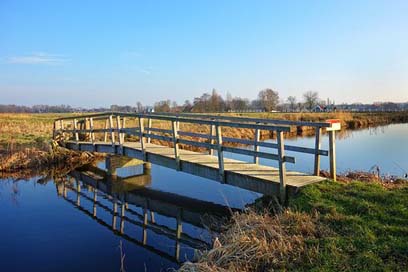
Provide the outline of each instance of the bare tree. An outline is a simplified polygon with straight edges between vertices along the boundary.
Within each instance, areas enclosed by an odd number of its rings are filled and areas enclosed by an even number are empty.
[[[154,106],[154,111],[157,112],[170,112],[171,109],[170,104],[171,106],[171,101],[169,100],[164,100],[162,101],[156,102]]]
[[[195,112],[219,112],[224,111],[226,107],[223,99],[214,88],[211,94],[207,93],[205,93],[200,97],[198,97],[194,98],[194,102],[193,109],[191,109]]]
[[[138,101],[136,104],[136,111],[139,112],[143,112],[144,109],[142,103]]]
[[[231,109],[235,111],[243,111],[248,109],[249,107],[249,101],[248,99],[244,99],[239,97],[236,97],[232,99],[231,104]]]
[[[233,98],[231,94],[229,93],[231,92],[227,92],[225,102],[225,106],[226,106],[225,110],[228,111],[232,109],[232,104]]]
[[[289,96],[287,99],[288,104],[290,105],[290,109],[291,111],[295,111],[296,109],[297,104],[297,100],[295,96]]]
[[[268,88],[269,89],[265,89],[259,92],[258,97],[259,102],[261,107],[265,109],[266,111],[270,111],[275,110],[279,102],[279,96],[278,92]]]
[[[192,103],[189,100],[185,100],[185,101],[182,107],[182,112],[191,112],[191,111],[193,107]]]
[[[314,107],[318,104],[319,98],[318,92],[310,91],[308,91],[303,94],[303,95],[305,106],[309,111],[312,111]]]

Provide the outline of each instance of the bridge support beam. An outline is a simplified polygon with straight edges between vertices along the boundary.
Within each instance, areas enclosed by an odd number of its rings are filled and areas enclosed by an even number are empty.
[[[110,175],[115,176],[117,175],[117,169],[119,168],[135,166],[142,165],[143,163],[143,171],[144,173],[146,169],[150,169],[151,168],[150,163],[146,163],[140,160],[124,156],[116,155],[108,155],[105,160],[105,168],[107,169],[107,173]]]

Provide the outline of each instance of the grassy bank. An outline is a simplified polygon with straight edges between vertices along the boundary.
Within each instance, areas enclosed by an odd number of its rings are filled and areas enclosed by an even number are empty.
[[[316,113],[245,113],[237,114],[231,113],[228,115],[239,116],[244,116],[256,118],[279,119],[297,121],[308,121],[321,122],[330,119],[341,119],[342,127],[351,129],[390,124],[395,123],[404,123],[408,122],[408,112],[340,112]]]
[[[290,200],[289,207],[280,212],[275,209],[265,209],[265,203],[258,205],[258,209],[236,214],[219,238],[220,244],[211,250],[202,254],[197,262],[184,264],[179,271],[261,271],[284,270],[345,271],[406,271],[408,264],[408,188],[407,183],[391,188],[387,188],[376,182],[351,181],[347,183],[327,181],[303,189],[296,197]]]

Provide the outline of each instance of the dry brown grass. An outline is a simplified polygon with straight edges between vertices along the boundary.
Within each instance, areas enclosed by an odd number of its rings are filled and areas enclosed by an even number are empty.
[[[408,180],[396,177],[389,176],[389,177],[380,176],[376,173],[374,173],[363,171],[350,171],[345,173],[337,175],[337,181],[344,183],[349,183],[353,182],[357,180],[361,182],[370,183],[374,183],[379,184],[384,187],[389,189],[396,188],[400,188],[405,186],[408,184]],[[326,171],[322,170],[320,172],[320,176],[330,178],[330,173]]]
[[[242,213],[237,213],[233,215],[232,222],[224,233],[222,233],[220,239],[221,245],[203,253],[200,257],[197,263],[186,263],[178,270],[183,272],[196,271],[260,271],[289,270],[295,268],[297,264],[309,262],[318,251],[317,245],[309,242],[326,234],[327,230],[320,225],[319,220],[319,216],[317,213],[310,215],[305,213],[295,212],[290,210],[286,210],[275,215],[265,212],[260,214],[253,211]]]
[[[11,152],[0,156],[0,173],[4,174],[7,173],[13,173],[25,171],[31,172],[32,171],[36,171],[53,166],[63,165],[65,167],[74,168],[84,164],[90,163],[99,158],[102,155],[97,155],[87,152],[81,152],[69,150],[58,146],[54,143],[47,151],[34,147],[30,148],[25,148],[21,150]]]
[[[52,135],[53,119],[62,115],[52,114],[24,114],[4,113],[0,113],[0,150],[16,150],[22,147],[28,147],[26,146],[42,148],[44,144],[51,139]]]

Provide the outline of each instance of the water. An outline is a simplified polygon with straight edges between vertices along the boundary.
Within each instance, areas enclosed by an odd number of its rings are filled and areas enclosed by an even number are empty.
[[[153,165],[152,170],[121,187],[114,181],[103,179],[103,172],[93,170],[72,173],[66,177],[51,179],[47,181],[41,180],[37,177],[26,180],[0,180],[0,257],[1,271],[84,271],[119,271],[121,254],[120,243],[125,256],[125,267],[127,271],[157,271],[178,267],[181,262],[194,259],[194,248],[204,248],[210,244],[212,233],[205,228],[199,218],[203,211],[208,210],[218,216],[224,211],[221,205],[227,205],[234,208],[241,208],[259,198],[259,194],[251,192],[162,167]],[[339,172],[346,171],[351,169],[368,170],[374,165],[379,165],[382,172],[400,176],[408,170],[408,123],[378,128],[348,132],[337,140],[337,159]],[[313,156],[287,152],[298,159],[294,169],[302,171],[311,171],[313,166]],[[313,147],[314,138],[297,138],[286,142],[294,142],[298,145]],[[118,172],[122,176],[139,174],[143,169],[139,168],[130,172]],[[322,169],[328,169],[328,160],[322,156]],[[125,197],[127,201],[124,217],[120,216]],[[177,239],[178,221],[182,226],[180,239]],[[325,135],[322,140],[323,149],[327,149],[327,139]],[[138,189],[142,184],[148,189]],[[271,164],[262,159],[260,163]],[[143,224],[146,219],[148,227]]]
[[[408,124],[393,124],[387,126],[350,131],[344,131],[336,135],[336,145],[337,173],[343,173],[352,170],[359,170],[368,171],[374,166],[379,166],[382,174],[387,175],[404,176],[408,171]],[[287,169],[311,173],[313,172],[314,155],[295,152],[286,151],[286,155],[296,157],[296,164],[287,163]],[[314,148],[315,137],[312,137],[302,137],[285,140],[285,144]],[[321,156],[321,169],[329,170],[329,160],[327,156]],[[321,149],[328,150],[328,135],[323,135]],[[227,154],[226,157],[237,158],[248,161],[253,159],[246,156],[238,156],[235,154]],[[277,167],[277,162],[265,159],[260,159],[260,163]],[[276,151],[261,147],[260,150],[263,151],[276,153]]]

